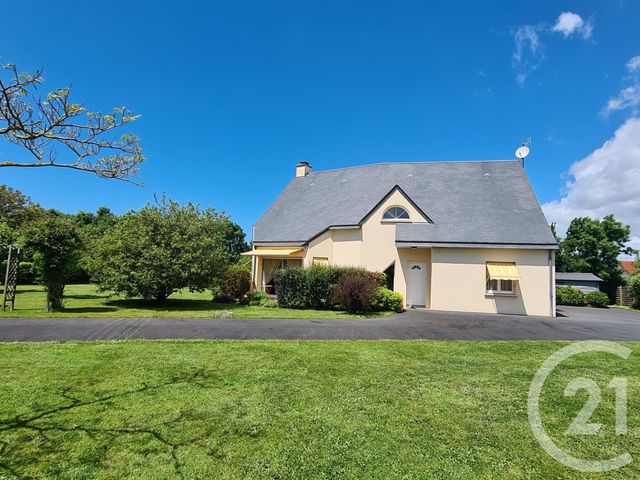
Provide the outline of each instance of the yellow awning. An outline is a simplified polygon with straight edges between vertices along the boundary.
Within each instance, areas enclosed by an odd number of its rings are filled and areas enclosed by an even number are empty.
[[[519,280],[520,276],[516,267],[515,263],[509,262],[487,262],[486,265],[489,279],[494,280]]]
[[[283,257],[290,256],[295,253],[300,252],[304,249],[300,248],[289,248],[287,249],[256,249],[240,254],[247,256],[272,257]]]

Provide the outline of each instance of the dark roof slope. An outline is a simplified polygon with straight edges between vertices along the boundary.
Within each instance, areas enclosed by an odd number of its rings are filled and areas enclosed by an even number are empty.
[[[516,161],[469,162],[386,163],[309,173],[306,177],[294,178],[254,227],[254,242],[307,242],[331,226],[356,225],[397,185],[432,220],[433,224],[399,224],[397,230],[397,242],[457,242],[501,244],[557,245],[520,162]]]
[[[600,282],[603,280],[595,275],[591,273],[573,272],[556,272],[556,280],[575,281],[587,281]]]

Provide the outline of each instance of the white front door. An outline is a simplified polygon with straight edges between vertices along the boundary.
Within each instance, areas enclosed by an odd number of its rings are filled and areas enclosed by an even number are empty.
[[[426,306],[426,297],[427,267],[426,262],[408,262],[407,295],[407,304],[411,306]]]

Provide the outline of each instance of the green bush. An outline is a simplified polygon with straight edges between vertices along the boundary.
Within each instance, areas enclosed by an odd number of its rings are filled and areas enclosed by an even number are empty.
[[[592,307],[603,308],[607,307],[609,303],[609,298],[607,294],[603,292],[599,291],[591,291],[586,296],[586,300]]]
[[[307,296],[307,307],[315,309],[322,309],[331,308],[332,292],[335,285],[342,271],[336,267],[326,266],[312,266],[304,270]]]
[[[260,291],[253,291],[247,293],[245,298],[241,299],[240,303],[244,305],[256,306],[260,305],[262,301],[270,299],[267,293]]]
[[[584,306],[586,303],[586,299],[585,294],[576,288],[568,286],[561,286],[556,288],[556,302],[558,305],[579,306]]]
[[[245,267],[238,265],[233,265],[226,270],[223,276],[221,288],[223,295],[237,299],[241,299],[250,290],[251,282],[251,274]]]
[[[631,295],[634,299],[636,306],[640,306],[640,273],[637,273],[628,280],[628,287]]]
[[[276,308],[279,306],[277,300],[266,299],[262,299],[259,304],[259,306],[269,308]]]
[[[346,273],[341,276],[334,289],[333,295],[334,299],[342,308],[351,313],[367,310],[371,308],[370,303],[375,290],[379,285],[372,276],[353,273]]]
[[[274,277],[279,306],[286,308],[340,309],[345,307],[345,299],[336,299],[336,287],[344,276],[363,278],[368,283],[375,287],[385,285],[386,277],[385,273],[368,271],[364,268],[356,267],[314,266],[305,269],[295,268],[279,270]],[[370,309],[368,304],[363,308]]]
[[[404,303],[403,296],[399,293],[393,291],[385,287],[379,287],[374,290],[373,296],[370,301],[370,309],[376,311],[392,311],[401,312],[404,307]]]
[[[274,277],[275,286],[278,298],[278,303],[280,307],[287,308],[297,308],[299,309],[308,308],[309,305],[308,300],[306,275],[305,270],[298,268],[289,268],[277,271]]]

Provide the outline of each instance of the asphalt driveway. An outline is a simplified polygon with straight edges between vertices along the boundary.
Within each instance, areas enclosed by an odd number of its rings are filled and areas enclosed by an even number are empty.
[[[70,318],[0,318],[0,341],[103,340],[154,339],[392,339],[477,340],[576,340],[595,339],[618,340],[640,340],[640,312],[572,307],[560,307],[557,318],[412,310],[396,316],[383,318],[343,320],[283,319],[233,319],[229,320],[149,318],[132,319]]]

